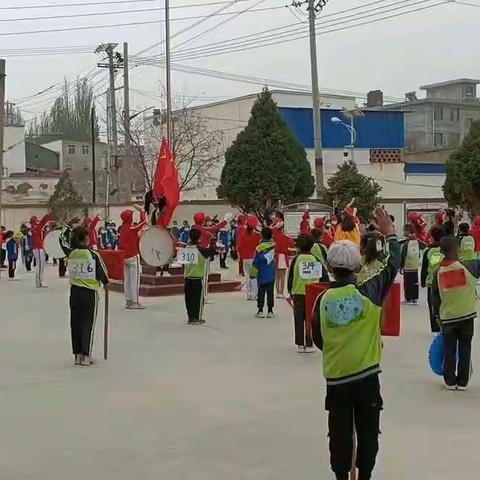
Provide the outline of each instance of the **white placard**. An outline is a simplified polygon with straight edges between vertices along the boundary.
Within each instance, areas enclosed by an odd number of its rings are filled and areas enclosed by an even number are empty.
[[[300,278],[307,280],[311,280],[320,279],[322,275],[322,264],[319,262],[312,262],[302,261],[299,266]]]
[[[186,247],[178,250],[177,257],[177,263],[184,265],[197,265],[199,262],[199,252],[197,248]]]
[[[85,259],[68,259],[68,265],[69,275],[71,279],[78,280],[96,280],[96,264],[93,258],[89,260]]]

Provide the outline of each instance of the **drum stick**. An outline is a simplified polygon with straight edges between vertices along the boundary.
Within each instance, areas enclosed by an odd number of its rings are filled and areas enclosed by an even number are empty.
[[[109,326],[109,289],[107,284],[105,287],[105,291],[104,314],[104,360],[108,360],[108,348]]]
[[[357,476],[356,459],[356,440],[355,427],[354,425],[353,442],[353,447],[352,464],[352,468],[350,474],[350,480],[357,480]]]

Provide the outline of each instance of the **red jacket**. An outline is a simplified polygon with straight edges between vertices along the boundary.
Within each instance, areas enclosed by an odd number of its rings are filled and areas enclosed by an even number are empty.
[[[44,248],[44,229],[50,220],[49,214],[47,214],[39,221],[36,217],[32,217],[31,222],[32,244],[32,248],[40,250]]]
[[[200,237],[199,246],[206,248],[208,249],[211,238],[217,235],[219,231],[227,225],[227,221],[223,221],[212,227],[208,227],[196,224],[192,228],[200,231]]]
[[[119,250],[125,251],[125,257],[126,259],[134,257],[139,254],[139,234],[143,227],[146,225],[147,221],[146,213],[142,210],[139,224],[133,225],[133,210],[124,210],[121,214],[121,218],[123,222],[119,230]]]
[[[474,224],[470,230],[470,235],[474,236],[475,242],[475,250],[476,252],[480,252],[480,215],[478,215],[474,217],[473,222]]]
[[[246,260],[251,260],[255,257],[256,249],[259,244],[261,240],[261,234],[255,231],[250,231],[246,230],[242,235],[237,246],[237,250],[241,259]]]
[[[89,235],[89,247],[92,248],[98,246],[98,235],[96,229],[97,226],[100,221],[100,216],[98,215],[92,220],[91,218],[87,217],[84,222],[85,227],[88,229]]]
[[[329,231],[325,230],[324,231],[321,238],[321,243],[328,249],[333,242],[334,242],[334,238]]]
[[[295,243],[294,239],[285,234],[283,231],[274,228],[273,233],[273,240],[275,244],[275,259],[278,264],[278,256],[281,254],[285,255],[287,266],[289,266],[289,260],[290,250],[295,247]]]

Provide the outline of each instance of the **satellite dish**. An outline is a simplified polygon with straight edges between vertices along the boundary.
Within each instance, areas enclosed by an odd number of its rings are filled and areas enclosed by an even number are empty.
[[[49,257],[57,259],[61,259],[66,256],[63,250],[60,245],[60,240],[61,230],[52,230],[45,236],[44,243],[44,247],[45,251]]]
[[[171,259],[175,254],[175,243],[173,238],[169,232],[165,228],[158,226],[154,226],[145,230],[142,235],[140,241],[140,253],[142,258],[149,266],[160,267],[168,264]]]

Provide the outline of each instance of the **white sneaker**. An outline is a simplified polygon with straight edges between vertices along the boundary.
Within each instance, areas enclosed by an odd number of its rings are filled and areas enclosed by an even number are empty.
[[[455,388],[459,391],[466,391],[468,390],[468,386],[458,386]]]
[[[84,355],[82,360],[81,363],[82,366],[91,366],[92,364],[90,356],[86,355]]]
[[[317,350],[313,347],[305,347],[305,353],[315,353],[316,351]]]
[[[298,345],[297,348],[297,353],[303,353],[301,354],[305,353],[305,347],[303,346]]]
[[[267,318],[274,318],[274,314],[273,312],[269,312],[267,315]]]
[[[256,318],[264,318],[267,316],[262,312],[257,312],[255,315]]]
[[[134,303],[133,303],[129,306],[125,307],[128,309],[135,310],[142,310],[146,307],[137,302]]]
[[[453,385],[445,385],[446,390],[451,391],[456,391],[458,387]]]

